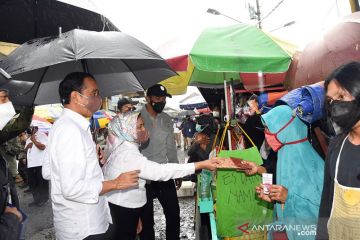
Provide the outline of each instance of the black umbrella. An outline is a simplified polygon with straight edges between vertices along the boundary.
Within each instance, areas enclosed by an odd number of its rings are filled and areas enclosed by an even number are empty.
[[[11,76],[5,71],[1,68],[0,69],[0,87],[6,83],[10,81],[8,80],[11,79]]]
[[[61,27],[63,32],[69,31],[76,28],[95,31],[119,31],[110,21],[100,14],[78,7],[55,0],[0,0],[0,41],[16,43],[23,43],[31,39],[49,36],[57,34],[59,31],[59,27]]]
[[[31,89],[32,86],[33,88],[34,83],[15,80],[10,80],[11,78],[11,76],[5,71],[1,68],[0,69],[0,89],[4,89],[8,90],[10,94],[10,98],[24,94]]]
[[[163,80],[176,75],[176,74],[158,54],[137,39],[121,32],[96,32],[76,29],[63,34],[59,37],[50,37],[37,39],[27,42],[19,47],[0,63],[0,67],[12,75],[13,79],[18,79],[35,84],[27,93],[20,96],[12,97],[12,101],[17,104],[26,105],[36,104],[35,105],[59,103],[58,90],[58,85],[68,73],[76,71],[83,71],[88,72],[94,75],[97,81],[102,96],[110,96],[122,93],[142,91],[152,85]]]

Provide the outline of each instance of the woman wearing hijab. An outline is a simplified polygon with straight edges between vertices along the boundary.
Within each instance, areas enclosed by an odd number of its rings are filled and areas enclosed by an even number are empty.
[[[319,210],[322,187],[323,187],[323,176],[324,162],[314,149],[307,139],[307,127],[293,112],[289,106],[277,106],[262,116],[262,120],[265,127],[265,137],[267,142],[272,149],[278,153],[276,184],[270,187],[270,192],[268,195],[264,194],[262,187],[258,187],[257,192],[262,200],[275,202],[274,210],[276,215],[276,220],[274,224],[283,226],[282,230],[286,231],[287,238],[291,240],[296,239],[315,239],[315,233]],[[309,232],[313,234],[305,234]]]
[[[324,185],[321,202],[317,235],[317,239],[332,239],[336,240],[341,239],[359,239],[360,235],[360,130],[360,62],[351,62],[340,67],[333,72],[325,81],[325,89],[327,101],[327,107],[330,120],[340,128],[342,132],[331,140],[329,146],[326,158],[324,178]]]
[[[149,139],[149,135],[144,126],[143,120],[138,112],[128,112],[130,113],[121,114],[113,119],[109,124],[109,133],[105,155],[106,154],[107,161],[104,167],[104,173],[105,179],[111,179],[121,173],[131,170],[140,170],[138,187],[131,189],[115,191],[107,194],[111,213],[113,219],[114,239],[131,240],[135,240],[139,218],[146,201],[146,191],[144,187],[146,180],[161,181],[165,181],[174,178],[180,178],[192,174],[197,170],[205,168],[211,170],[215,170],[218,162],[217,159],[203,161],[195,163],[183,164],[175,164],[171,163],[165,164],[159,164],[149,160],[140,153],[139,148],[141,144],[146,144]]]

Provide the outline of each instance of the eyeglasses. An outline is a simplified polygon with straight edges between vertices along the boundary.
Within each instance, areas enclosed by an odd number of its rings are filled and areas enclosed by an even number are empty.
[[[78,92],[81,96],[86,97],[101,97],[100,94],[99,90],[95,90],[93,91],[88,95],[90,96],[85,95],[85,91],[84,93],[83,95],[81,92]]]

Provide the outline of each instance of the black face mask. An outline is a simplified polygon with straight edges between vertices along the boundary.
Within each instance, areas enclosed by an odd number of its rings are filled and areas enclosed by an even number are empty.
[[[331,104],[330,102],[329,108],[329,112],[332,120],[334,122],[341,128],[345,131],[350,131],[355,124],[360,120],[360,107],[356,101],[356,100],[351,101],[347,101],[333,100]]]
[[[151,105],[153,109],[156,113],[161,113],[163,110],[166,104],[166,102],[152,102],[151,100]]]

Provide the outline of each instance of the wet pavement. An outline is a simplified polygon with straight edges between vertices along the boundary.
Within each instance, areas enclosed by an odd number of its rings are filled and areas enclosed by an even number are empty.
[[[43,207],[28,207],[28,204],[32,202],[33,200],[31,193],[24,193],[24,189],[18,189],[18,193],[21,206],[23,210],[28,216],[28,220],[25,235],[25,239],[34,240],[55,240],[55,234],[53,226],[53,218],[51,206],[51,201],[47,202]],[[193,197],[182,197],[184,198],[179,198],[181,223],[181,231],[180,235],[181,239],[186,239],[191,240],[195,239],[194,224],[195,203]],[[158,200],[154,200],[154,210],[155,226],[156,240],[165,240],[165,218],[160,204]],[[183,150],[179,149],[178,151],[178,155],[180,162],[185,162],[185,155]]]
[[[180,239],[194,240],[195,238],[194,224],[195,208],[194,197],[184,197],[179,199],[180,211],[180,227],[181,225],[180,234]],[[162,208],[159,201],[156,198],[154,201],[154,210],[155,232],[155,236],[157,240],[162,240],[166,239],[165,230],[165,217],[162,211]]]

